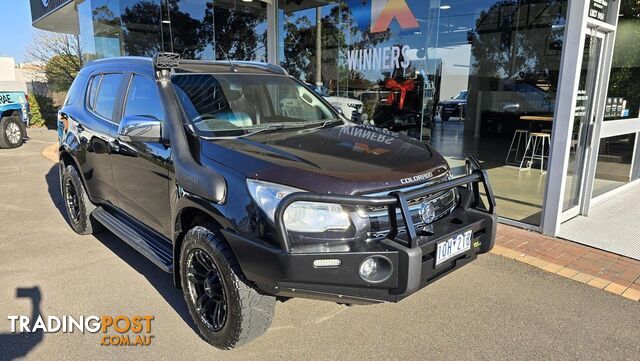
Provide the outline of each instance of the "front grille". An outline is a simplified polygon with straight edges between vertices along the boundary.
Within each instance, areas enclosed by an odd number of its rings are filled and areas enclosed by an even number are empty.
[[[433,203],[435,210],[435,217],[434,222],[450,214],[457,205],[457,190],[452,189],[437,194],[407,200],[412,220],[417,229],[426,226],[419,214],[420,207],[425,200]],[[368,235],[368,238],[374,240],[384,238],[390,231],[390,224],[388,215],[388,211],[386,207],[369,207],[365,210],[369,218],[371,225],[371,230]],[[404,232],[403,217],[399,209],[396,212],[398,223],[400,233]],[[442,180],[421,185],[426,186],[446,180],[444,176]]]

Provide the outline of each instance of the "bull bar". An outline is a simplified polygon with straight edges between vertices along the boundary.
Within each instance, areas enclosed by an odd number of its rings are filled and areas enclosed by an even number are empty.
[[[496,201],[486,171],[475,156],[469,154],[465,160],[466,175],[443,182],[405,192],[399,191],[393,191],[387,196],[370,197],[358,195],[337,195],[303,192],[292,193],[282,199],[275,211],[275,223],[277,235],[282,250],[286,253],[291,253],[291,247],[284,220],[284,215],[287,207],[296,202],[304,202],[331,203],[345,205],[377,207],[387,207],[391,229],[386,238],[396,242],[406,244],[410,249],[418,246],[418,237],[414,223],[411,216],[407,200],[432,195],[459,187],[463,187],[472,191],[473,199],[468,207],[491,214],[495,214]],[[406,239],[399,238],[399,224],[397,211],[398,207],[402,216],[402,224],[406,232]],[[482,184],[488,201],[487,209],[481,207],[480,183]]]

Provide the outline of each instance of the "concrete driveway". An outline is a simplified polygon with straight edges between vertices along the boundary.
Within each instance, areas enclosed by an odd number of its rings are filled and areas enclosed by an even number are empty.
[[[172,286],[171,278],[110,233],[84,237],[76,235],[63,218],[56,167],[40,153],[56,139],[52,131],[31,131],[32,139],[18,150],[0,150],[0,360],[16,358],[61,360],[72,359],[203,359],[226,360],[304,359],[441,360],[479,359],[487,360],[518,359],[578,360],[593,359],[637,360],[640,350],[640,304],[508,259],[487,255],[398,304],[348,307],[335,304],[299,299],[277,304],[275,321],[267,335],[235,351],[220,351],[203,342],[193,330],[181,293]],[[118,315],[151,314],[155,316],[152,326],[153,342],[149,347],[122,347],[100,346],[100,335],[87,333],[17,334],[10,332],[9,315],[95,315]]]

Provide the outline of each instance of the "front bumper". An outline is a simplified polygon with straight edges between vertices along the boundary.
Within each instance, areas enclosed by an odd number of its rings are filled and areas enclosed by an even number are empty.
[[[387,197],[334,196],[304,193],[298,193],[287,196],[281,203],[276,212],[276,226],[281,244],[279,249],[260,240],[249,239],[228,231],[222,231],[235,253],[246,277],[264,291],[275,296],[302,297],[357,304],[383,302],[397,302],[442,277],[474,260],[478,254],[486,253],[494,246],[497,221],[495,211],[495,201],[485,173],[475,159],[468,160],[469,175],[406,193],[394,193]],[[447,216],[433,223],[426,229],[416,231],[410,217],[402,217],[404,229],[409,232],[398,232],[398,222],[393,222],[392,232],[382,241],[370,242],[357,251],[334,253],[291,253],[283,220],[284,211],[289,204],[299,201],[308,201],[362,205],[387,205],[391,214],[396,214],[396,208],[400,207],[402,215],[409,211],[405,200],[426,194],[433,194],[457,187],[461,196],[460,204]],[[435,266],[436,245],[468,230],[472,231],[471,249]],[[382,256],[392,264],[391,275],[381,283],[370,283],[360,278],[359,269],[362,262],[372,256]],[[335,267],[314,267],[314,260],[339,260],[340,265]],[[479,184],[483,184],[488,203],[487,208],[481,203]]]

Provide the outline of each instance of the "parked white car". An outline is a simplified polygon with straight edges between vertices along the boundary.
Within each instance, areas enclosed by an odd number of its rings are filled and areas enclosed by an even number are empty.
[[[350,120],[358,120],[362,117],[363,111],[363,103],[359,100],[351,98],[332,96],[328,97],[324,96],[326,100],[337,109],[341,110],[345,117]]]
[[[344,97],[332,96],[327,96],[327,87],[321,87],[305,82],[308,87],[328,101],[331,105],[341,112],[346,118],[353,121],[357,121],[366,120],[366,115],[363,120],[363,102],[357,99]]]

